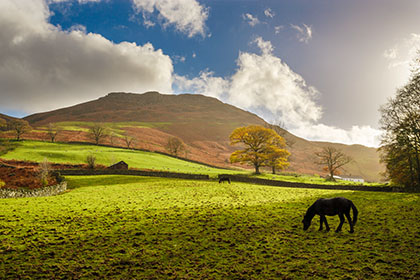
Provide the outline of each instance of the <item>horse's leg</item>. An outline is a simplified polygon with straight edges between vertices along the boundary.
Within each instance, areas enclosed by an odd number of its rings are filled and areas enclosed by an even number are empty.
[[[348,232],[352,233],[354,232],[353,223],[350,216],[350,211],[348,212],[346,212],[345,215],[348,221],[350,226],[350,231]]]
[[[327,233],[330,229],[329,225],[328,224],[327,220],[325,216],[323,216],[323,218],[326,228]]]
[[[320,216],[320,224],[319,231],[322,231],[323,227],[323,224],[325,216],[321,215]]]
[[[344,215],[341,213],[339,213],[340,223],[336,230],[336,232],[340,232],[343,224],[345,220]]]

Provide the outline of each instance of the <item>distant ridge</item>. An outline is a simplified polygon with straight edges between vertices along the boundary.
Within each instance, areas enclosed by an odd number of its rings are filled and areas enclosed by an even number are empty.
[[[191,159],[219,166],[229,166],[229,156],[236,148],[229,145],[229,136],[235,128],[248,125],[268,125],[263,119],[254,114],[222,102],[216,98],[195,94],[184,94],[174,95],[155,92],[148,92],[141,94],[117,92],[112,92],[103,97],[81,104],[48,112],[34,114],[24,118],[34,127],[44,127],[49,123],[72,122],[90,122],[96,122],[122,124],[119,128],[137,139],[136,147],[156,151],[165,151],[164,147],[168,138],[174,136],[180,137],[188,146],[188,150],[185,156]],[[357,145],[349,145],[321,142],[314,142],[303,139],[284,131],[284,137],[294,143],[290,149],[292,155],[289,171],[310,174],[325,174],[321,167],[315,164],[314,153],[326,145],[330,145],[338,148],[353,158],[354,162],[346,166],[345,175],[359,176],[369,181],[378,181],[384,169],[379,162],[379,156],[375,149]],[[82,131],[66,131],[61,135],[68,141],[89,141],[87,133]],[[119,145],[124,145],[120,140]]]

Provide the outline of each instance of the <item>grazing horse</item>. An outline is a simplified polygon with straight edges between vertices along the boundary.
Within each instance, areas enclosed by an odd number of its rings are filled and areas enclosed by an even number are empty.
[[[349,223],[350,227],[350,233],[354,233],[354,228],[353,228],[357,221],[358,211],[352,201],[345,198],[339,197],[327,199],[322,198],[317,200],[313,205],[309,207],[306,213],[302,222],[304,226],[303,229],[306,230],[310,227],[311,221],[316,214],[320,216],[320,226],[319,230],[323,230],[323,223],[325,223],[326,231],[329,231],[330,229],[325,216],[327,215],[330,216],[339,215],[340,223],[335,232],[340,232],[343,224],[345,220],[344,216],[346,217]],[[351,219],[350,214],[350,209],[354,210],[353,211],[353,220]]]
[[[229,177],[225,177],[223,176],[219,178],[219,183],[226,182],[228,182],[230,185],[231,182]]]

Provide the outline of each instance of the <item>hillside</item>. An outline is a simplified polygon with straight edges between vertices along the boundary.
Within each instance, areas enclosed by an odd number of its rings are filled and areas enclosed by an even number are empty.
[[[58,138],[64,141],[89,141],[88,128],[94,122],[103,122],[116,137],[112,140],[108,138],[105,144],[124,145],[122,138],[124,134],[128,134],[136,139],[135,147],[155,151],[165,151],[164,147],[169,137],[174,136],[180,137],[188,146],[188,150],[184,157],[224,167],[229,166],[228,161],[230,155],[235,149],[229,145],[229,135],[236,127],[254,124],[266,125],[265,121],[256,115],[224,103],[214,98],[193,94],[166,95],[155,92],[148,92],[143,94],[123,93],[111,93],[99,99],[69,107],[48,112],[35,114],[24,118],[40,131],[50,123],[58,123],[63,129]],[[285,138],[294,143],[290,149],[292,153],[290,171],[311,174],[325,174],[314,162],[314,152],[326,145],[337,146],[356,160],[344,170],[346,175],[360,176],[369,181],[378,181],[383,168],[379,163],[379,156],[374,148],[369,148],[359,145],[345,145],[308,141],[285,132]]]

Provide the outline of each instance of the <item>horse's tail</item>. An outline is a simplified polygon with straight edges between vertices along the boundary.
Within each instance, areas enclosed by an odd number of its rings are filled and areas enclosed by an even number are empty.
[[[353,203],[352,201],[351,203],[351,207],[353,211],[353,225],[355,225],[357,221],[358,213],[358,211],[356,207]]]

